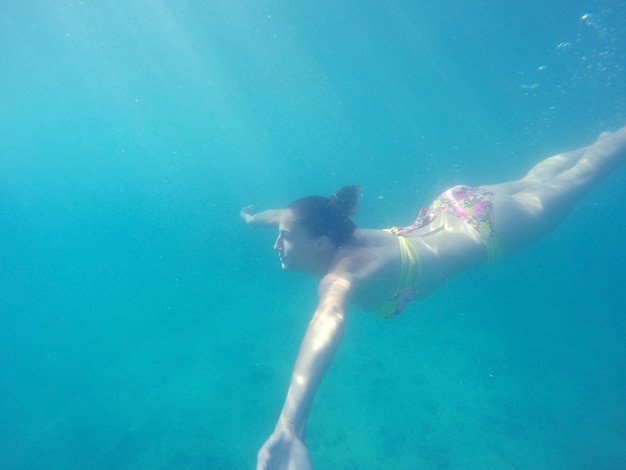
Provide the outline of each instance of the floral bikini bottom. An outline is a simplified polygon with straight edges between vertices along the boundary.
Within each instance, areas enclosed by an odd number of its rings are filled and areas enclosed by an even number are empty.
[[[427,225],[435,219],[438,212],[448,213],[462,219],[474,229],[484,242],[487,252],[487,262],[493,262],[501,257],[501,249],[493,228],[493,193],[483,188],[474,188],[460,185],[449,189],[436,198],[430,207],[420,210],[418,217],[411,225],[401,228],[394,227],[391,231],[392,235],[402,236]]]
[[[401,277],[399,287],[389,300],[376,310],[376,314],[385,319],[393,318],[401,314],[409,302],[417,296],[422,276],[419,254],[413,245],[403,237],[407,234],[426,226],[434,220],[438,213],[447,213],[455,216],[463,220],[472,227],[484,242],[487,253],[487,262],[493,262],[501,257],[500,245],[493,229],[493,193],[483,188],[475,188],[464,186],[456,186],[439,195],[430,206],[421,210],[416,220],[410,225],[401,228],[395,227],[385,230],[398,238],[401,258]]]

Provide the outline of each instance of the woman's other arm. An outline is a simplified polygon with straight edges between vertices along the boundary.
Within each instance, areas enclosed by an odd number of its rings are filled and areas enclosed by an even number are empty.
[[[240,217],[248,224],[252,226],[269,227],[277,227],[283,210],[281,209],[273,209],[262,211],[258,213],[254,214],[254,206],[247,206],[240,210]]]
[[[326,371],[340,344],[345,328],[345,317],[349,303],[348,298],[351,283],[344,275],[329,274],[323,278],[320,284],[320,303],[307,329],[294,367],[286,400],[274,432],[260,450],[258,454],[257,469],[287,468],[300,469],[310,469],[310,462],[304,442],[304,434],[309,413],[317,390]]]

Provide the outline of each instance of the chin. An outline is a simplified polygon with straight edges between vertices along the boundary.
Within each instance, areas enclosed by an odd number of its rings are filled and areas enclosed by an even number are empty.
[[[296,272],[303,272],[306,271],[296,265],[295,266],[291,263],[283,261],[281,263],[281,268],[283,271]]]

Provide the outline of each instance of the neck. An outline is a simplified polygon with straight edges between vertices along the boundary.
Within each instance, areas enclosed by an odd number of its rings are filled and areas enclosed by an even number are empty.
[[[336,259],[336,255],[338,251],[338,247],[334,247],[326,253],[319,254],[321,255],[317,259],[317,263],[312,268],[310,273],[320,278],[324,276],[329,272],[330,268]]]

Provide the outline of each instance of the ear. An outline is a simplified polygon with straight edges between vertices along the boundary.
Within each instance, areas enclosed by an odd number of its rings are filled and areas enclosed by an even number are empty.
[[[319,253],[323,253],[327,251],[330,247],[331,245],[331,241],[329,237],[327,236],[321,236],[316,239],[316,251]]]

